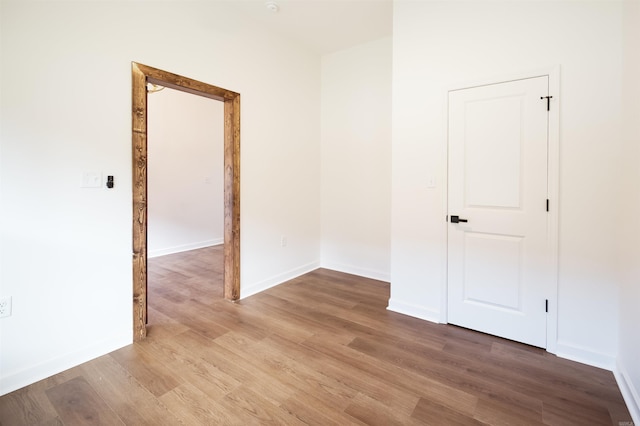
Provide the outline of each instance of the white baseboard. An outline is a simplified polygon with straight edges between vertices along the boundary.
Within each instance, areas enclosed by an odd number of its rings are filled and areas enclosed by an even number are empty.
[[[617,383],[635,425],[640,425],[640,390],[635,387],[625,367],[618,361],[613,372]]]
[[[599,353],[589,349],[575,345],[560,341],[558,341],[555,354],[556,356],[578,362],[595,367],[613,371],[616,363],[615,356],[608,354]]]
[[[320,266],[319,262],[312,262],[282,273],[256,283],[247,285],[241,284],[241,299],[243,299],[290,280],[319,268]]]
[[[350,274],[381,281],[386,282],[390,282],[390,273],[386,272],[357,267],[356,266],[330,262],[322,262],[321,267],[331,270]]]
[[[214,239],[197,242],[176,246],[159,249],[149,250],[147,256],[148,258],[152,258],[198,249],[222,244],[224,243],[223,237],[222,238]]]
[[[406,315],[425,320],[436,323],[440,323],[440,312],[422,307],[420,306],[392,299],[390,299],[387,309],[388,310]]]
[[[132,333],[126,335],[118,336],[103,340],[76,352],[70,353],[50,360],[15,373],[0,377],[0,396],[14,391],[91,360],[121,348],[132,343]]]

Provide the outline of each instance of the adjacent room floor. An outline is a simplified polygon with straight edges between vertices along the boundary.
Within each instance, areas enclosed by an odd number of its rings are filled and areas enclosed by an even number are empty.
[[[515,425],[532,424],[563,425],[608,425],[631,424],[631,419],[611,372],[557,358],[546,351],[449,325],[435,324],[387,311],[390,284],[322,269],[315,271],[234,304],[222,299],[222,246],[218,246],[149,260],[149,315],[148,338],[0,398],[0,425],[104,425],[293,424],[338,425],[357,424],[394,425],[425,424],[434,425],[467,424]]]

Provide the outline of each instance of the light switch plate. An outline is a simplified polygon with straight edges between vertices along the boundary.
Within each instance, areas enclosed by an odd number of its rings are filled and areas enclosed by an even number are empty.
[[[83,172],[82,179],[82,183],[81,188],[100,188],[102,185],[102,172],[85,171],[87,172]]]

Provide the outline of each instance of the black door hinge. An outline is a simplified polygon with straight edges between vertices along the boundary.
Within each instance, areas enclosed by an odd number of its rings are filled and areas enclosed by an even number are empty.
[[[547,298],[545,301],[545,312],[547,313],[549,312],[548,309],[549,302]]]
[[[546,211],[549,212],[549,199],[547,199],[546,202]]]
[[[550,99],[554,97],[552,96],[543,96],[539,98],[542,99],[547,99],[547,111],[550,111]]]

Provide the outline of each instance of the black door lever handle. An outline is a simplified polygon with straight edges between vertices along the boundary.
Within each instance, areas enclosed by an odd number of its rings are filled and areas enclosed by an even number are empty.
[[[458,217],[460,216],[455,215],[451,215],[453,216],[450,216],[451,223],[458,223],[463,222],[465,223],[469,221],[466,219],[462,219]]]

